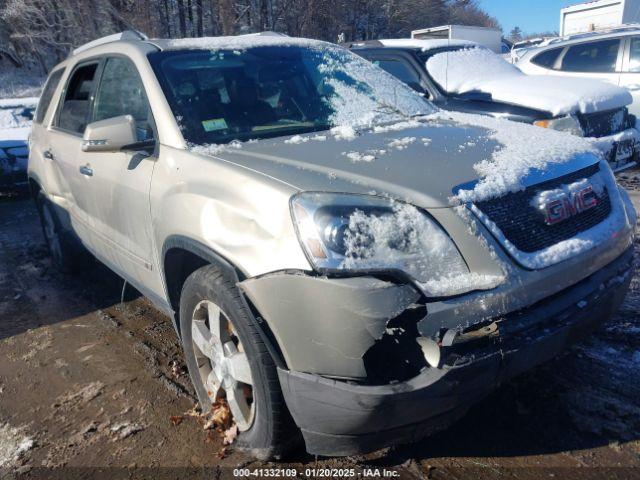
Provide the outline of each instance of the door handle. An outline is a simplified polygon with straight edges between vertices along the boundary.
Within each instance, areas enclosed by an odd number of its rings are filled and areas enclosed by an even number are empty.
[[[54,159],[54,157],[50,150],[47,150],[43,152],[43,156],[45,159],[53,161]]]
[[[79,166],[79,170],[82,175],[89,176],[93,176],[93,171],[91,167],[88,164],[80,167]]]

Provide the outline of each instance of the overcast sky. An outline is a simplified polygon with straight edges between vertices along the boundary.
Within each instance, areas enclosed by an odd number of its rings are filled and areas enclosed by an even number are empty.
[[[526,33],[535,33],[545,31],[557,31],[559,28],[559,23],[560,9],[565,6],[580,3],[580,0],[479,0],[479,5],[483,7],[488,13],[498,19],[505,33],[508,34],[514,26],[518,26]]]

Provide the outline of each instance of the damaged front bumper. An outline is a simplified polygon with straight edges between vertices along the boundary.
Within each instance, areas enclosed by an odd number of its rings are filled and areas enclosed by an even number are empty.
[[[466,342],[457,351],[454,345],[446,354],[438,368],[426,367],[416,376],[406,381],[380,385],[367,385],[331,379],[324,376],[279,368],[278,372],[284,396],[292,416],[302,431],[308,453],[324,455],[349,455],[368,452],[394,444],[412,442],[446,426],[461,415],[473,404],[488,394],[500,383],[556,355],[570,342],[610,317],[624,299],[631,277],[631,247],[612,262],[578,283],[527,308],[493,319],[491,334],[478,343]],[[348,336],[352,325],[344,324],[339,327]],[[336,303],[336,298],[325,298],[326,303]],[[404,300],[412,302],[411,295]]]

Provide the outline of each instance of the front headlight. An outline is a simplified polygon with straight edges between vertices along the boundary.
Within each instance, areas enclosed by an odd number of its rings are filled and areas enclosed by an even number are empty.
[[[429,285],[434,285],[433,296],[439,296],[460,293],[460,285],[446,280],[462,277],[469,274],[469,270],[452,240],[432,218],[412,205],[376,196],[329,193],[300,193],[291,198],[292,214],[301,244],[314,268],[322,272],[376,272],[393,270],[402,272],[420,284],[423,291],[429,293]],[[441,289],[444,284],[451,285],[451,288]]]
[[[547,128],[570,133],[577,136],[583,136],[583,132],[580,124],[577,118],[571,115],[568,115],[563,117],[558,118],[534,121],[534,125],[544,128]]]

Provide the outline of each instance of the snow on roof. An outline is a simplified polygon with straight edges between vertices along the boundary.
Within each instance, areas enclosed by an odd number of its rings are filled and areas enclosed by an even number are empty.
[[[385,46],[403,48],[419,48],[423,51],[427,51],[432,49],[453,46],[475,46],[479,44],[471,41],[463,40],[428,39],[384,39],[379,41]]]
[[[281,35],[269,34],[247,34],[249,35],[191,38],[167,40],[154,40],[153,42],[164,50],[200,49],[205,50],[243,50],[248,48],[264,46],[285,46],[316,47],[331,46],[336,48],[336,45],[321,41],[303,38],[290,37]]]
[[[478,91],[490,94],[493,100],[550,112],[553,116],[564,115],[577,112],[588,113],[618,108],[632,103],[632,97],[626,89],[596,80],[553,76],[526,75],[516,67],[486,48],[465,48],[458,51],[438,53],[427,60],[426,68],[435,81],[447,92],[461,94]]]

